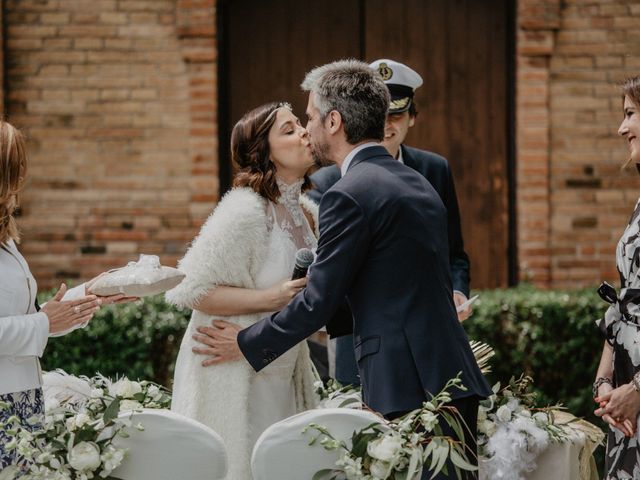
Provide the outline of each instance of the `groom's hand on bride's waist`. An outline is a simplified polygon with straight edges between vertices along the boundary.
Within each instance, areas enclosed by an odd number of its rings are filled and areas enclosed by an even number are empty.
[[[196,329],[198,333],[191,337],[200,345],[192,348],[193,353],[207,356],[201,363],[204,367],[244,358],[237,343],[238,332],[243,329],[239,325],[221,320],[212,320],[212,326],[203,326]]]

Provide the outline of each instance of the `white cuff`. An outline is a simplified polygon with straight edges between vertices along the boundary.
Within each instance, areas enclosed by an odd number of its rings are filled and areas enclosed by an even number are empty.
[[[453,292],[454,294],[456,293],[464,297],[464,300],[467,301],[468,299],[466,295],[462,292],[458,290],[454,290]]]

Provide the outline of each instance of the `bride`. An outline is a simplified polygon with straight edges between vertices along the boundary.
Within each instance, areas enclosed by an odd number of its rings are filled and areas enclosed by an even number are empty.
[[[297,248],[316,248],[317,228],[317,206],[300,193],[311,187],[306,174],[313,164],[308,136],[288,104],[269,103],[248,112],[234,127],[231,138],[232,159],[238,168],[233,189],[225,195],[204,225],[178,266],[187,276],[180,285],[166,294],[168,302],[194,309],[192,317],[182,342],[175,367],[172,409],[209,426],[224,438],[230,458],[228,479],[251,480],[250,461],[252,447],[259,436],[270,424],[315,406],[313,386],[317,376],[311,362],[305,341],[256,374],[247,362],[234,362],[216,365],[214,351],[197,341],[205,343],[211,331],[212,319],[221,317],[245,327],[286,305],[306,285],[306,279],[290,280]],[[195,353],[211,355],[204,362]]]

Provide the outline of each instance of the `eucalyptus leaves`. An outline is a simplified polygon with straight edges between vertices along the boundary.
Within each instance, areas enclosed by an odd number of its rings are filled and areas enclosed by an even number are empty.
[[[0,425],[13,438],[5,448],[16,449],[23,460],[21,465],[5,469],[0,475],[0,480],[19,478],[27,480],[86,480],[94,478],[108,478],[113,470],[120,465],[126,452],[114,445],[113,440],[118,436],[127,436],[124,428],[132,426],[130,418],[119,413],[147,408],[168,408],[171,397],[165,389],[151,382],[134,382],[124,378],[114,382],[102,376],[79,378],[57,372],[45,375],[45,396],[46,414],[41,429],[31,432],[22,427],[15,418],[9,418],[7,422]],[[38,423],[43,419],[33,418],[31,422]],[[143,430],[143,426],[138,424],[134,427]]]
[[[350,447],[343,441],[334,437],[325,427],[317,424],[311,424],[302,432],[313,431],[317,432],[309,444],[319,442],[326,450],[339,450],[340,454],[335,468],[322,470],[314,475],[313,480],[411,480],[419,478],[422,469],[426,468],[435,475],[441,471],[446,471],[447,460],[451,460],[458,478],[463,470],[473,471],[478,469],[468,459],[464,444],[442,434],[441,422],[446,422],[461,439],[467,431],[466,427],[455,409],[447,405],[451,400],[449,392],[452,388],[465,389],[458,376],[447,383],[442,391],[427,402],[423,406],[392,422],[387,422],[381,418],[379,423],[372,424],[361,430],[353,433]],[[334,392],[340,392],[340,388],[331,387],[325,392],[329,399],[338,400]]]

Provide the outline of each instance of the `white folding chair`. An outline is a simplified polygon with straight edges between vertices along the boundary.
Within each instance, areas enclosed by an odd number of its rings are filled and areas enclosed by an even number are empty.
[[[112,476],[119,479],[128,480],[223,480],[227,472],[227,455],[223,440],[215,431],[203,424],[168,410],[145,409],[141,412],[132,414],[132,426],[141,423],[144,427],[144,431],[138,431],[135,427],[127,428],[130,438],[117,437],[117,445],[129,448],[129,452],[122,465],[113,471]],[[127,417],[131,414],[125,412],[120,415]]]
[[[259,438],[253,450],[251,467],[254,480],[294,480],[311,479],[318,470],[334,467],[339,455],[339,451],[327,451],[317,441],[313,446],[308,445],[309,441],[318,432],[312,430],[303,435],[302,430],[311,423],[316,423],[327,428],[335,438],[343,440],[351,447],[350,439],[354,431],[362,429],[374,423],[383,423],[382,419],[371,412],[344,408],[330,408],[310,410],[288,418],[269,427]]]

